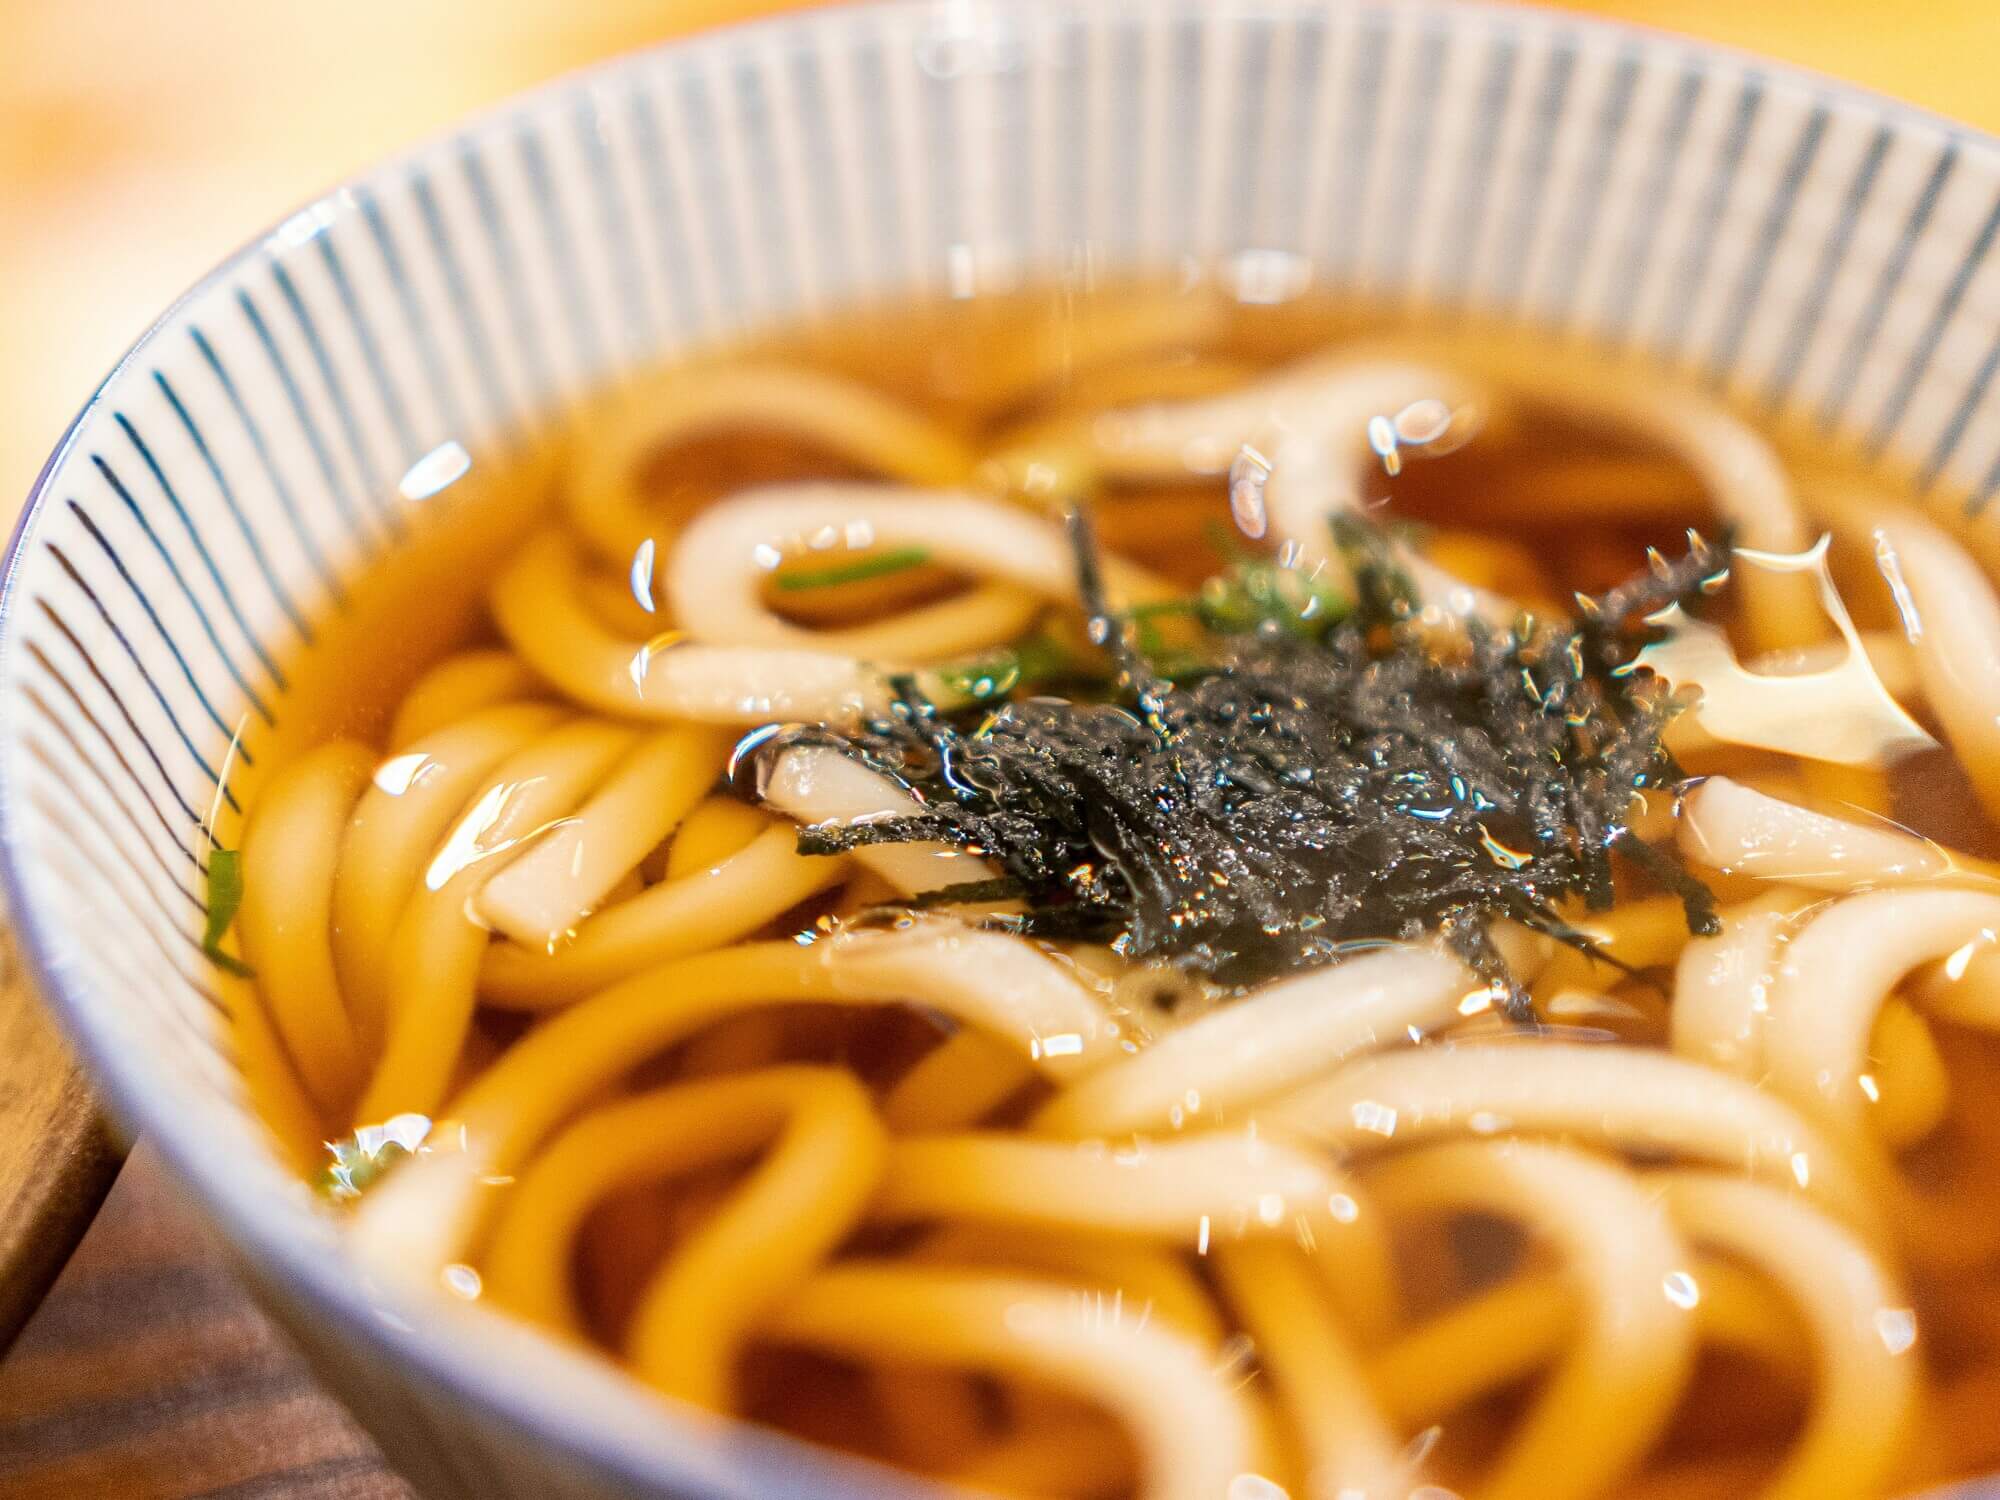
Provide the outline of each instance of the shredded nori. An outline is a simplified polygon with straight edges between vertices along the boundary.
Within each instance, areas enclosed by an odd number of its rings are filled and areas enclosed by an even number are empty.
[[[1357,587],[1344,616],[1321,633],[1275,628],[1213,637],[1210,658],[1170,679],[1139,644],[1139,628],[1104,605],[1095,540],[1083,513],[1070,521],[1091,636],[1116,672],[1104,702],[1034,697],[947,713],[898,678],[892,711],[853,735],[809,729],[772,741],[763,754],[805,741],[829,744],[894,777],[926,806],[922,815],[801,829],[799,851],[826,856],[876,842],[943,841],[983,855],[1005,875],[925,894],[923,906],[1017,899],[1025,909],[1010,920],[1032,935],[1101,941],[1134,960],[1165,960],[1226,986],[1250,984],[1381,940],[1439,933],[1516,1009],[1524,1001],[1486,935],[1491,921],[1506,917],[1588,948],[1558,910],[1568,897],[1600,910],[1614,900],[1614,850],[1682,899],[1692,932],[1717,930],[1711,894],[1667,850],[1645,846],[1626,826],[1637,793],[1670,788],[1683,777],[1660,737],[1678,704],[1668,683],[1629,665],[1648,637],[1647,617],[1673,602],[1693,606],[1727,577],[1728,549],[1689,533],[1689,551],[1592,600],[1579,595],[1575,621],[1449,626],[1424,618],[1388,537],[1368,522],[1342,517],[1334,531]]]

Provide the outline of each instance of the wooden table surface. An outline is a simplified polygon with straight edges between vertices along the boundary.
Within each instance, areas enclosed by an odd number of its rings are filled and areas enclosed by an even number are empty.
[[[177,1203],[171,1183],[143,1145],[131,1156],[110,1199],[57,1284],[0,1367],[0,1495],[10,1500],[170,1500],[199,1495],[221,1500],[411,1500],[411,1492],[385,1468],[369,1441],[316,1385],[300,1359],[251,1305],[220,1251]]]
[[[219,257],[314,191],[397,146],[547,75],[660,37],[788,3],[767,0],[0,0],[0,412],[0,525],[5,527],[66,420],[148,319]],[[0,1500],[304,1500],[405,1500],[408,1494],[243,1295],[222,1254],[191,1220],[142,1144],[62,1277],[0,1366]],[[1992,129],[2000,125],[1989,60],[2000,55],[2000,8],[1985,0],[1932,0],[1918,8],[1867,0],[1581,0],[1576,6],[1704,35],[1843,75]],[[73,1075],[19,990],[0,984],[0,1141],[10,1119],[76,1117]],[[3,1062],[32,1055],[30,1086],[10,1094]],[[84,1151],[103,1151],[101,1138],[75,1133]],[[10,1165],[0,1153],[0,1214]],[[0,1329],[10,1289],[0,1285]]]
[[[71,1245],[89,1223],[119,1166],[122,1145],[99,1115],[93,1094],[49,1017],[34,998],[7,931],[0,926],[0,1349],[33,1311],[62,1267]]]

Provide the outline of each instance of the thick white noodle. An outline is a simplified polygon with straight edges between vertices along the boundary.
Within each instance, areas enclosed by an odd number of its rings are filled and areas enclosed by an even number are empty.
[[[1871,826],[1828,816],[1769,795],[1724,777],[1711,777],[1684,795],[1678,837],[1680,851],[1690,860],[1724,872],[1833,892],[1846,892],[1884,886],[1939,882],[1993,884],[1990,876],[1959,869],[1943,848],[1889,826]]]
[[[1539,1040],[1449,1043],[1375,1054],[1279,1101],[1269,1117],[1299,1134],[1354,1153],[1374,1153],[1448,1136],[1513,1134],[1565,1136],[1638,1152],[1657,1152],[1732,1168],[1803,1187],[1874,1239],[1882,1238],[1878,1208],[1829,1136],[1791,1105],[1747,1082],[1667,1053],[1627,1046]]]
[[[441,1136],[368,1195],[353,1221],[354,1245],[384,1276],[428,1282],[458,1254],[481,1220],[487,1181],[513,1170],[565,1117],[630,1072],[634,1065],[724,1019],[790,1001],[871,1007],[917,1000],[959,1024],[985,1029],[1054,1081],[1070,1080],[1110,1060],[1125,1044],[1127,1029],[1069,968],[1020,938],[983,931],[947,919],[923,917],[891,930],[848,931],[802,947],[790,941],[744,945],[668,962],[611,986],[535,1026],[452,1101],[451,1150]]]
[[[1676,965],[1670,1023],[1672,1048],[1679,1055],[1754,1083],[1763,1068],[1763,1032],[1775,983],[1776,952],[1792,903],[1782,896],[1724,916],[1724,931],[1713,937],[1697,938],[1687,943]]]
[[[694,643],[671,630],[645,642],[622,638],[603,627],[578,596],[582,562],[576,542],[553,529],[529,540],[498,576],[488,602],[502,635],[529,667],[576,702],[607,714],[637,719],[759,726],[775,721],[808,720],[845,724],[886,699],[878,676],[857,659],[826,651]]]
[[[1927,699],[1989,816],[2000,817],[2000,602],[1991,579],[1965,547],[1939,526],[1880,496],[1832,491],[1814,494],[1812,503],[1844,534],[1866,542],[1887,581]]]
[[[1819,1382],[1808,1421],[1775,1478],[1757,1494],[1757,1500],[1866,1500],[1881,1493],[1904,1444],[1918,1397],[1920,1362],[1914,1313],[1877,1258],[1836,1224],[1796,1199],[1757,1184],[1713,1173],[1671,1172],[1652,1177],[1647,1185],[1663,1190],[1667,1210],[1689,1239],[1751,1265],[1782,1290],[1808,1323]]]
[[[1287,545],[1301,570],[1342,569],[1332,549],[1329,519],[1338,512],[1360,510],[1369,499],[1361,482],[1372,454],[1366,439],[1371,418],[1389,418],[1420,401],[1438,401],[1450,409],[1471,405],[1476,388],[1450,370],[1413,361],[1342,353],[1302,362],[1231,392],[1202,400],[1147,405],[1107,414],[1094,424],[1095,458],[1106,474],[1126,478],[1168,478],[1182,474],[1222,474],[1247,446],[1270,466],[1262,497],[1263,514],[1250,525],[1254,533]],[[1519,613],[1508,601],[1463,583],[1405,548],[1397,556],[1425,604],[1455,615],[1477,614],[1503,626]]]
[[[1489,376],[1509,397],[1561,412],[1566,419],[1601,427],[1663,448],[1694,472],[1718,517],[1738,545],[1775,553],[1803,552],[1814,540],[1784,465],[1769,441],[1720,402],[1689,385],[1661,380],[1653,369],[1609,369],[1601,363],[1576,361],[1556,352],[1507,351],[1494,358],[1460,346],[1463,341],[1443,335],[1396,340],[1397,347]],[[1770,650],[1810,643],[1818,632],[1809,583],[1742,569],[1738,575],[1753,649]]]
[[[1454,957],[1429,948],[1393,948],[1279,981],[1177,1028],[1128,1060],[1112,1064],[1052,1101],[1034,1118],[1035,1129],[1069,1136],[1110,1135],[1166,1128],[1200,1129],[1228,1121],[1234,1111],[1301,1084],[1353,1054],[1410,1040],[1454,1020],[1467,993],[1487,994],[1485,987]]]
[[[890,1262],[852,1261],[822,1271],[768,1321],[770,1336],[853,1358],[899,1364],[968,1366],[1075,1392],[1115,1414],[1135,1439],[1144,1471],[1143,1500],[1224,1500],[1243,1491],[1237,1479],[1254,1473],[1255,1431],[1245,1395],[1217,1375],[1208,1350],[1167,1325],[1103,1319],[1095,1300],[1059,1283]]]
[[[1662,1290],[1692,1259],[1661,1205],[1629,1172],[1579,1150],[1528,1141],[1456,1141],[1389,1162],[1370,1177],[1374,1190],[1393,1213],[1481,1211],[1514,1220],[1557,1249],[1570,1269],[1582,1303],[1578,1331],[1480,1490],[1487,1500],[1582,1500],[1602,1494],[1652,1446],[1670,1418],[1695,1357],[1696,1319]]]
[[[772,764],[760,789],[763,801],[804,825],[861,823],[921,813],[925,810],[903,787],[843,754],[823,747],[803,746],[787,750]],[[850,857],[911,896],[945,886],[994,879],[1000,872],[986,860],[949,845],[933,843],[888,843],[859,846]]]
[[[1904,976],[1922,964],[1992,949],[2000,938],[2000,896],[1960,890],[1930,889],[1884,891],[1850,897],[1833,905],[1795,934],[1782,956],[1765,1037],[1765,1059],[1771,1087],[1807,1113],[1844,1133],[1860,1132],[1868,1102],[1860,1079],[1868,1070],[1868,1044],[1877,1014]],[[1999,1013],[1986,1021],[2000,1026]]]
[[[925,491],[880,484],[814,482],[748,490],[694,518],[675,544],[665,581],[675,619],[694,637],[733,645],[832,651],[859,657],[930,663],[1005,642],[1027,628],[1042,601],[1078,602],[1075,554],[1060,525],[1016,507],[957,491]],[[817,557],[836,560],[849,549],[919,547],[930,561],[1008,589],[980,591],[902,613],[873,625],[814,631],[788,622],[764,603],[763,586],[782,563]],[[1106,566],[1106,585],[1119,599],[1136,589],[1149,592],[1157,586],[1135,567],[1111,561]]]

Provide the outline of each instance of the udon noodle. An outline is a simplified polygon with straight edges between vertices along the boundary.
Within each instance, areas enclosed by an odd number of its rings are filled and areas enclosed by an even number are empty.
[[[925,311],[708,357],[612,392],[546,450],[499,465],[500,503],[433,528],[431,560],[332,631],[309,668],[323,705],[256,793],[240,842],[243,1050],[260,1106],[306,1171],[325,1166],[354,1251],[378,1276],[439,1287],[611,1362],[660,1394],[999,1495],[1257,1500],[1881,1497],[2000,1464],[2000,864],[2000,631],[1993,540],[1671,381],[1483,335],[1390,332],[1345,313],[1134,291]],[[909,814],[908,789],[825,744],[768,740],[771,725],[849,726],[892,710],[897,680],[948,707],[1036,688],[1026,638],[1092,651],[1064,506],[1091,506],[1114,606],[1143,614],[1247,555],[1336,595],[1357,585],[1326,521],[1381,505],[1423,618],[1445,631],[1567,613],[1696,523],[1767,554],[1804,554],[1822,533],[1854,630],[1843,640],[1807,572],[1737,566],[1725,622],[1746,669],[1837,719],[1858,671],[1949,747],[1888,766],[1816,759],[1808,722],[1780,749],[1689,713],[1667,735],[1693,780],[1632,810],[1633,830],[1704,877],[1719,903],[1719,930],[1692,938],[1679,900],[1621,862],[1615,906],[1566,912],[1586,947],[1501,921],[1489,933],[1531,1005],[1523,1016],[1441,939],[1385,930],[1330,962],[1223,992],[1093,943],[1024,936],[1009,897],[932,907],[925,896],[1001,873],[977,848],[908,841],[802,853],[798,833]]]

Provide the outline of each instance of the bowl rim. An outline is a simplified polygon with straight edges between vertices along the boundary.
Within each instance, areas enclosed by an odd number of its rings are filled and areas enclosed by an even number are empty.
[[[376,1358],[393,1359],[490,1426],[521,1431],[540,1451],[617,1484],[704,1500],[812,1491],[825,1497],[937,1493],[906,1475],[726,1417],[728,1471],[719,1476],[692,1462],[677,1441],[715,1423],[708,1414],[638,1391],[649,1426],[641,1433],[605,1419],[589,1402],[565,1400],[571,1376],[590,1374],[597,1361],[574,1361],[552,1381],[519,1374],[507,1362],[480,1359],[478,1329],[429,1299],[365,1285],[332,1239],[298,1235],[261,1188],[244,1186],[153,1097],[146,1064],[85,1023],[61,951],[62,914],[32,900],[15,834],[14,787],[0,766],[0,917],[16,934],[22,966],[118,1121],[157,1152],[240,1269],[295,1293],[299,1309],[337,1326],[339,1342],[359,1342]],[[573,90],[659,64],[690,48],[811,31],[863,27],[884,17],[955,13],[964,0],[821,0],[806,7],[723,24],[613,54],[505,95],[345,174],[243,240],[162,309],[122,353],[71,418],[32,483],[0,557],[0,659],[9,651],[18,580],[34,533],[77,440],[111,388],[185,309],[263,255],[267,242],[302,215],[340,207],[351,189],[389,176],[444,144],[484,131]],[[1823,71],[1659,26],[1507,0],[1170,0],[972,0],[972,7],[1031,25],[1173,9],[1201,14],[1217,27],[1308,12],[1395,15],[1402,24],[1453,30],[1477,25],[1524,35],[1556,33],[1656,51],[1670,49],[1705,70],[1732,65],[1809,92],[1833,108],[1866,110],[1884,126],[2000,160],[2000,135]]]

